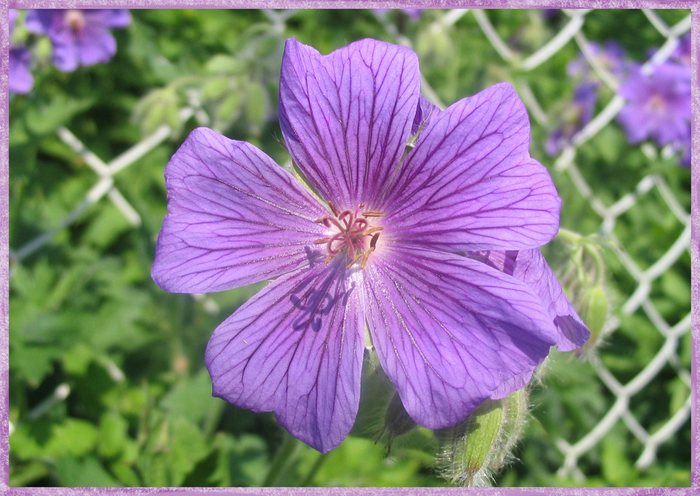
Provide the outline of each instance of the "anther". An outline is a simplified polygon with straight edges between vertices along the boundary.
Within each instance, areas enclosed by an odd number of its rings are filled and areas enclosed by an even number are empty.
[[[370,243],[370,249],[368,253],[373,251],[376,249],[376,245],[378,241],[380,234],[378,231],[377,233],[372,236]]]
[[[338,217],[338,212],[333,202],[329,201],[328,204],[331,211],[335,217]]]
[[[363,211],[362,214],[365,217],[381,217],[384,215],[383,212],[377,211]]]
[[[376,248],[380,231],[385,228],[379,226],[371,227],[368,218],[384,216],[382,212],[370,210],[363,213],[364,203],[360,204],[356,209],[339,211],[332,202],[328,202],[328,206],[333,214],[321,217],[315,221],[333,230],[324,237],[313,241],[317,245],[326,245],[325,263],[332,261],[336,255],[342,255],[346,257],[347,268],[357,264],[364,268],[370,255]]]

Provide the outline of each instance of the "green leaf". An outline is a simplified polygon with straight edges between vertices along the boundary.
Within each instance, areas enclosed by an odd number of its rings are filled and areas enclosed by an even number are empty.
[[[90,107],[94,102],[94,98],[82,99],[74,99],[62,95],[58,95],[49,101],[39,105],[30,107],[27,111],[26,120],[28,129],[35,134],[40,135],[46,135],[55,132],[59,127],[68,123],[73,116]]]
[[[81,460],[71,457],[58,458],[56,462],[55,470],[62,485],[67,486],[84,486],[109,487],[120,486],[119,482],[101,465],[99,461],[92,457]]]
[[[115,413],[110,412],[103,415],[100,420],[99,429],[99,441],[97,447],[98,453],[105,458],[111,458],[120,454],[126,443],[128,435],[128,423],[123,417]]]
[[[57,457],[67,455],[78,457],[85,455],[95,449],[98,435],[97,430],[91,423],[80,419],[68,418],[62,423],[53,427],[51,437],[45,448],[45,454]]]
[[[235,74],[241,72],[243,68],[242,62],[236,58],[227,55],[217,54],[210,59],[206,64],[205,68],[206,72],[213,74]]]
[[[634,480],[635,472],[630,462],[627,454],[625,450],[627,443],[624,435],[620,434],[615,428],[601,441],[601,465],[604,477],[614,485],[621,486],[629,485],[629,481]]]
[[[209,411],[213,408],[216,401],[222,401],[212,397],[211,390],[211,381],[208,373],[205,369],[201,369],[197,375],[175,385],[169,393],[162,400],[161,405],[164,409],[175,415],[179,415],[194,423],[199,423],[205,419]]]
[[[223,97],[227,91],[229,91],[231,86],[229,78],[221,77],[216,77],[207,81],[202,87],[202,98],[206,101],[217,100]]]

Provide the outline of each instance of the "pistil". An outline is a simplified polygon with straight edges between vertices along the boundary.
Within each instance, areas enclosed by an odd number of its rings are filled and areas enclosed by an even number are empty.
[[[327,255],[324,262],[328,263],[339,255],[345,255],[347,259],[346,267],[350,268],[357,263],[364,270],[370,255],[376,248],[383,226],[371,226],[369,219],[382,217],[383,212],[370,210],[365,211],[362,202],[355,211],[349,210],[338,211],[334,205],[329,202],[329,206],[333,215],[325,216],[315,220],[336,231],[331,235],[317,240],[313,243],[320,245],[326,245]]]

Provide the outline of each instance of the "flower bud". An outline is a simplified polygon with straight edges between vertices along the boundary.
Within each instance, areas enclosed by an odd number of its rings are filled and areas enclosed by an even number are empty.
[[[584,351],[588,352],[595,348],[599,343],[601,334],[608,315],[608,301],[604,290],[601,285],[597,285],[584,293],[581,306],[581,316],[588,327],[591,333],[590,337],[584,346]]]
[[[524,389],[500,400],[488,400],[483,403],[463,422],[454,427],[439,431],[438,436],[441,441],[441,448],[437,460],[438,469],[443,478],[454,485],[483,487],[489,485],[493,475],[504,467],[509,460],[510,454],[520,437],[528,413],[527,394]]]
[[[390,444],[393,438],[406,433],[416,427],[416,423],[411,418],[405,410],[401,401],[397,393],[395,393],[386,411],[385,418],[385,431],[388,437],[388,441]]]

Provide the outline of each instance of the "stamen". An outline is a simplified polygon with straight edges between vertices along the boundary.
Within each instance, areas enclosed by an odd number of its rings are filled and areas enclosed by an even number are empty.
[[[377,211],[363,211],[362,214],[365,217],[381,217],[384,215],[383,212]]]
[[[379,232],[383,230],[383,226],[371,226],[368,219],[384,216],[382,212],[376,211],[361,211],[366,206],[362,202],[356,210],[347,209],[340,212],[332,202],[328,202],[329,209],[333,212],[333,215],[328,215],[320,218],[315,221],[334,231],[328,236],[315,240],[314,245],[326,245],[327,255],[324,263],[330,263],[335,256],[343,254],[346,258],[346,266],[349,268],[358,263],[361,268],[365,267],[371,253],[375,251],[379,236]]]
[[[378,241],[380,234],[381,233],[377,233],[373,235],[372,238],[370,242],[370,252],[372,252],[376,249],[376,245]]]
[[[329,201],[328,204],[331,211],[335,217],[338,217],[338,212],[333,202]]]

